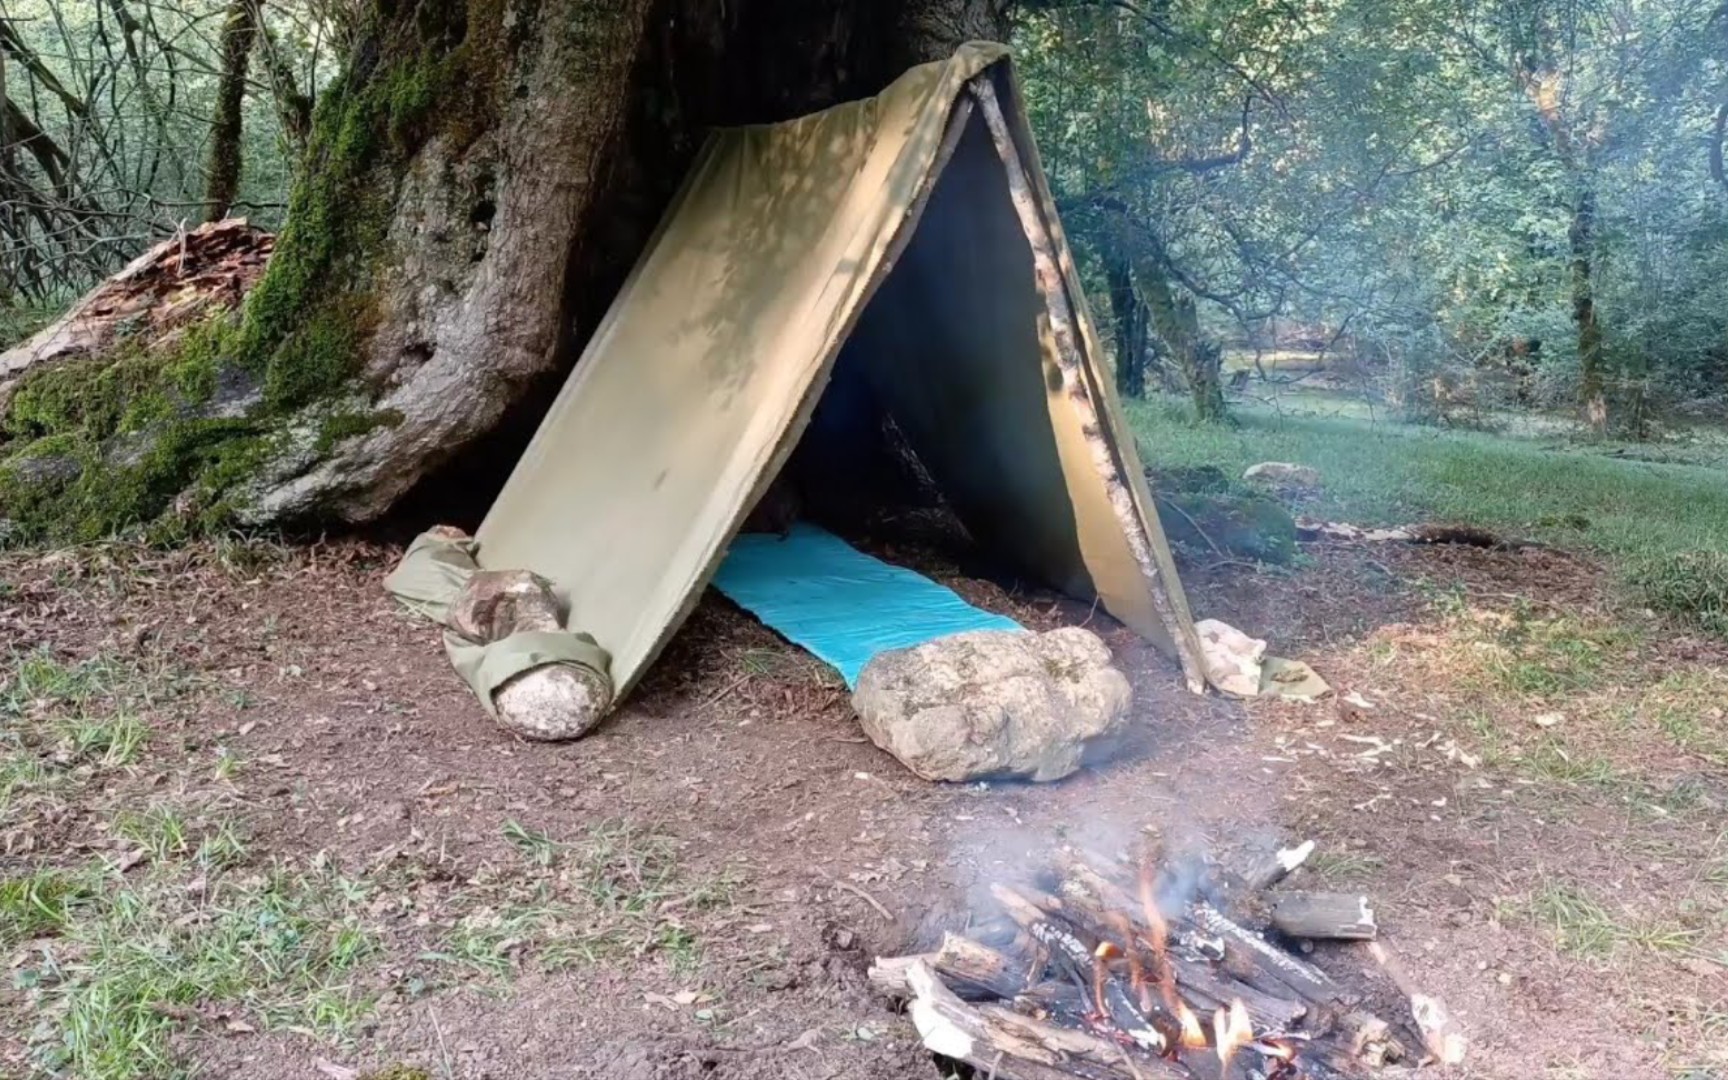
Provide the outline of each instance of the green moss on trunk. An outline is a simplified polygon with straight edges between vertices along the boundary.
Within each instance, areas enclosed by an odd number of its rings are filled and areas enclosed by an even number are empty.
[[[228,524],[235,494],[259,470],[287,421],[320,402],[352,399],[376,321],[378,276],[388,265],[386,238],[403,177],[416,154],[435,135],[465,147],[494,124],[512,53],[528,40],[520,10],[512,39],[502,0],[424,0],[416,6],[378,0],[347,70],[321,97],[306,157],[269,268],[239,310],[212,317],[167,345],[128,344],[100,357],[45,368],[24,378],[0,413],[0,513],[12,542],[81,541],[144,524],[161,537]],[[323,421],[313,451],[328,455],[343,441],[401,421],[399,414],[356,412],[349,407]],[[256,387],[239,418],[209,407],[224,380]]]

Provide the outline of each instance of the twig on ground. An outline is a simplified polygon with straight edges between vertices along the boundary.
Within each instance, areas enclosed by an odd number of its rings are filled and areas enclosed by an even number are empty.
[[[889,923],[893,923],[895,919],[892,913],[883,904],[862,888],[853,884],[836,879],[824,871],[817,871],[833,885],[854,895],[864,901],[878,913]]]

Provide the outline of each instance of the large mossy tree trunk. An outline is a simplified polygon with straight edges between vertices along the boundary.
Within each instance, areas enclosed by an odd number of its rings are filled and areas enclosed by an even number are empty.
[[[146,469],[144,477],[109,477],[129,493],[107,516],[149,519],[172,507],[183,517],[262,523],[304,518],[361,521],[377,518],[459,453],[510,419],[531,429],[642,250],[709,126],[785,119],[878,91],[911,64],[945,57],[965,39],[1005,37],[1007,0],[483,0],[370,0],[342,74],[320,99],[301,175],[268,272],[236,313],[135,365],[129,378],[95,384],[114,358],[87,358],[76,364],[90,394],[152,396],[167,404],[140,413],[127,399],[32,413],[28,424],[8,413],[43,398],[38,377],[68,383],[68,370],[29,373],[0,389],[0,491],[19,480],[6,466],[34,440],[79,446],[84,494],[102,471]],[[111,444],[135,437],[142,449],[119,459]],[[77,390],[57,384],[54,400],[76,399]]]

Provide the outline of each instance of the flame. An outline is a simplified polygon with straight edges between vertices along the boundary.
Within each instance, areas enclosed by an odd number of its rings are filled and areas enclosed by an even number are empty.
[[[1181,1034],[1180,1043],[1183,1048],[1194,1050],[1204,1050],[1208,1045],[1206,1036],[1200,1020],[1186,1004],[1177,1001],[1174,1010],[1181,1026]]]
[[[1237,1050],[1253,1041],[1252,1026],[1245,1007],[1240,1000],[1233,1001],[1228,1012],[1221,1006],[1216,1011],[1213,1022],[1216,1050],[1221,1063],[1220,1075],[1227,1073],[1230,1060]]]
[[[1149,861],[1141,863],[1138,880],[1139,895],[1148,929],[1148,935],[1156,956],[1161,960],[1166,950],[1169,930],[1168,925],[1160,910],[1156,901],[1153,864]]]
[[[1094,951],[1095,962],[1092,966],[1092,985],[1093,1001],[1096,1013],[1100,1017],[1109,1017],[1105,998],[1104,988],[1107,974],[1105,963],[1116,949],[1108,942],[1101,942]]]

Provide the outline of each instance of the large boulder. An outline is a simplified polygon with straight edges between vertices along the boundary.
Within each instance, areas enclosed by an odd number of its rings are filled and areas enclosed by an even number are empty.
[[[1095,634],[1080,628],[1063,628],[1051,632],[975,631],[877,655],[861,672],[852,700],[866,735],[917,775],[931,781],[960,781],[998,777],[1053,781],[1077,771],[1090,749],[1120,732],[1127,720],[1133,694],[1127,678],[1112,665],[1109,649]]]

